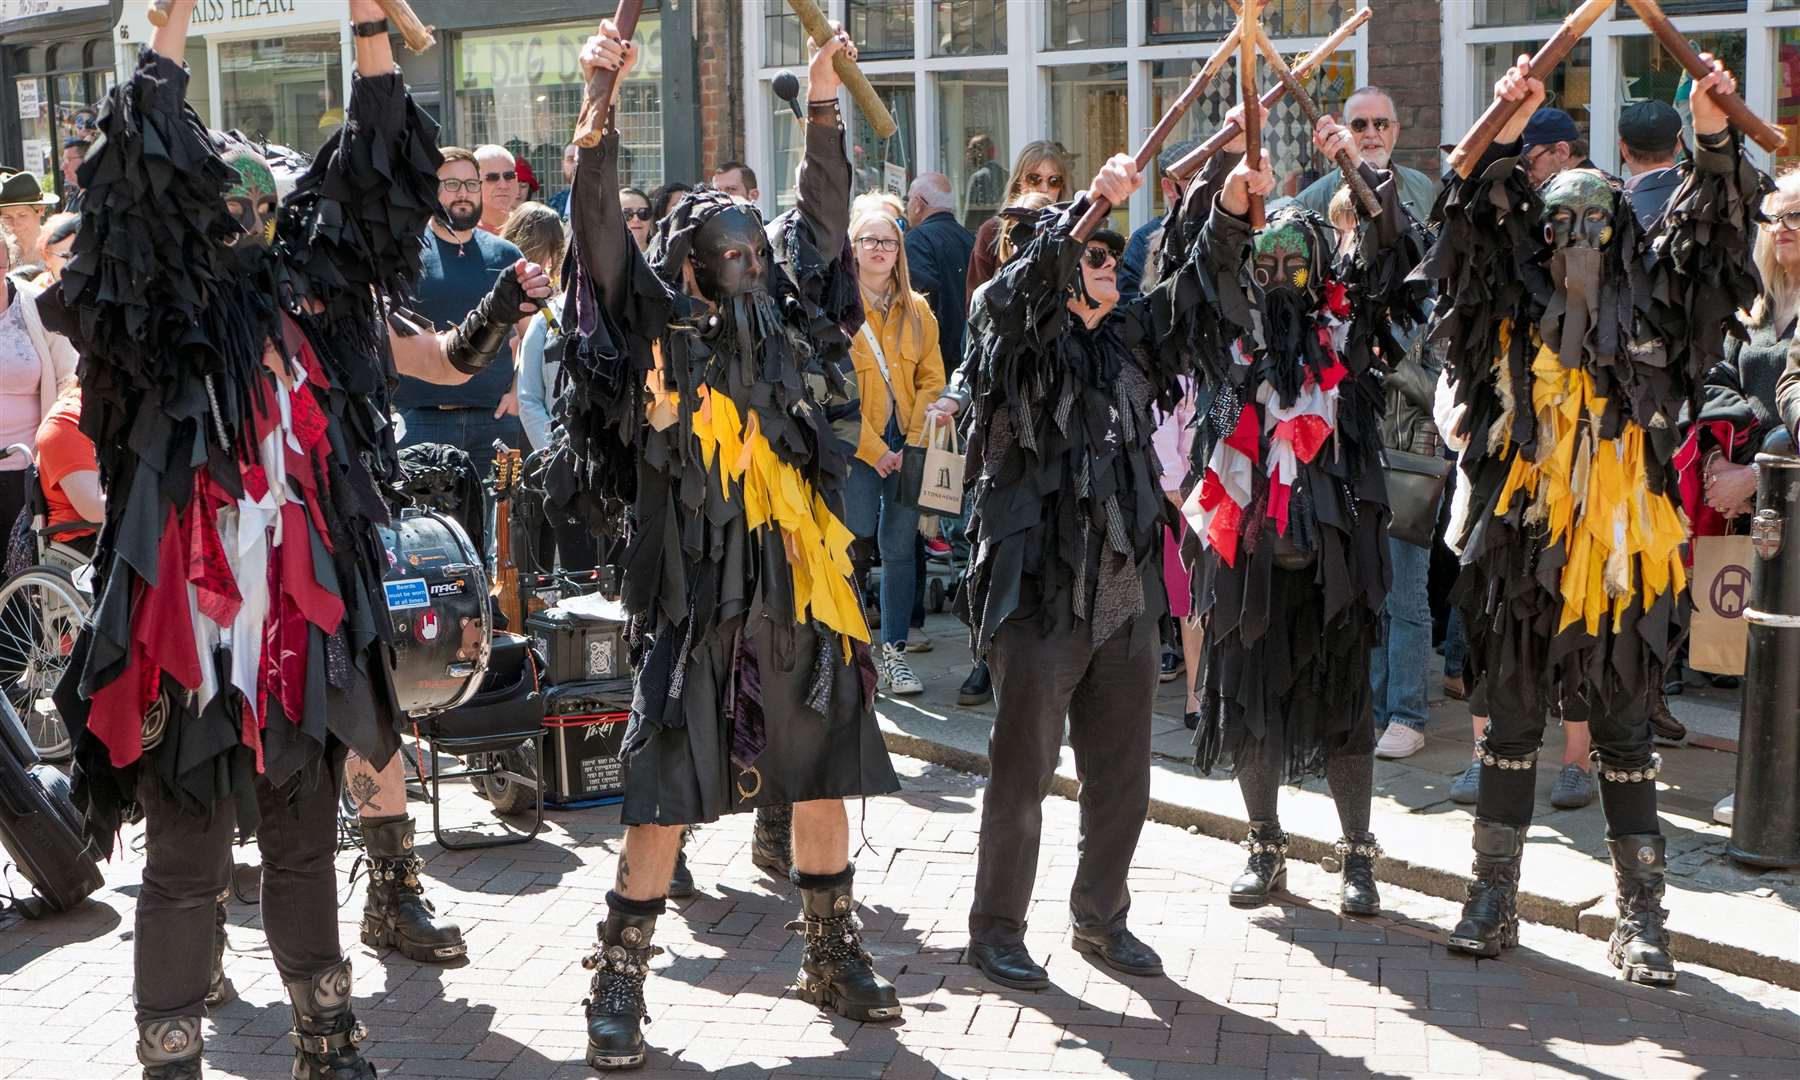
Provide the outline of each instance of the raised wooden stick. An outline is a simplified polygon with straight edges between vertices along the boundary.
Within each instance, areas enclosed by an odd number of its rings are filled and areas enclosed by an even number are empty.
[[[1305,58],[1291,67],[1296,80],[1308,77],[1325,62],[1372,17],[1372,9],[1363,6]],[[1243,132],[1237,121],[1232,121],[1169,168],[1166,173],[1184,184],[1229,143]],[[1286,84],[1278,83],[1262,96],[1260,103],[1265,111],[1273,108],[1287,93]]]
[[[1256,43],[1258,35],[1261,0],[1245,0],[1240,13],[1239,101],[1244,105],[1244,124],[1246,139],[1246,159],[1254,169],[1260,167],[1262,152],[1260,111],[1252,104],[1258,101],[1256,73],[1257,63]],[[1261,230],[1266,223],[1263,195],[1252,193],[1249,197],[1249,223],[1254,230]]]
[[[1697,81],[1704,78],[1713,71],[1674,26],[1655,0],[1627,0],[1631,7],[1661,43],[1666,51]],[[1713,98],[1732,124],[1770,153],[1780,152],[1786,145],[1785,135],[1751,111],[1737,93],[1715,92]]]
[[[415,14],[407,0],[377,0],[385,15],[400,34],[408,49],[415,53],[422,53],[435,46],[434,28],[426,26]]]
[[[169,20],[172,0],[148,0],[146,15],[152,25],[159,28],[166,26]]]
[[[897,133],[897,125],[880,97],[852,59],[840,52],[833,59],[834,69],[864,118],[871,126],[878,138],[886,139]],[[822,46],[831,38],[834,31],[814,0],[787,0],[789,8],[798,16],[804,29],[815,45]]]
[[[1235,27],[1168,109],[1134,154],[1135,163],[1140,172],[1148,168],[1184,114],[1206,91],[1213,80],[1239,48],[1240,31]],[[1090,207],[1072,231],[1076,240],[1085,241],[1098,229],[1112,209],[1112,203],[1089,188]]]
[[[600,142],[608,114],[611,110],[617,72],[612,70],[598,69],[589,78],[582,107],[571,142],[582,148],[591,148]],[[636,24],[643,8],[643,0],[620,0],[613,19],[622,38],[629,41],[634,37]]]
[[[1612,8],[1614,0],[1586,0],[1581,6],[1567,16],[1556,33],[1531,59],[1530,72],[1533,79],[1545,80],[1582,39],[1595,22]],[[1464,178],[1470,176],[1486,151],[1519,109],[1520,102],[1494,100],[1471,129],[1462,138],[1449,156],[1450,167]]]

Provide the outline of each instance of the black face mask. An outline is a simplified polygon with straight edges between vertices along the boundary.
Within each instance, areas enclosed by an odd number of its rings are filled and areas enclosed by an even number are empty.
[[[744,294],[767,291],[768,243],[757,216],[734,205],[714,215],[695,233],[690,255],[697,285],[702,296],[716,303]]]

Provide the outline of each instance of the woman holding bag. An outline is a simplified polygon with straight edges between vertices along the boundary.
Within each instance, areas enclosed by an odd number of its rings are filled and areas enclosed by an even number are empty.
[[[945,372],[938,342],[938,326],[925,297],[912,290],[899,229],[889,214],[865,205],[854,210],[849,230],[865,312],[865,324],[853,341],[853,354],[862,407],[862,425],[846,496],[847,525],[861,538],[875,540],[882,566],[878,647],[875,652],[880,688],[897,695],[919,694],[924,688],[904,656],[915,583],[914,547],[920,514],[901,490],[903,447],[925,445],[926,410],[945,386]]]

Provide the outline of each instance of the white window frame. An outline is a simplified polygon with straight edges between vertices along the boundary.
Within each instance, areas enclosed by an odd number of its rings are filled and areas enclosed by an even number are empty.
[[[1557,31],[1557,23],[1529,23],[1474,27],[1475,3],[1443,4],[1442,50],[1445,79],[1441,143],[1455,143],[1468,131],[1490,100],[1491,88],[1482,92],[1474,84],[1478,48],[1488,44],[1519,40],[1547,40]],[[1772,122],[1776,104],[1776,40],[1781,29],[1800,28],[1800,10],[1774,10],[1773,0],[1747,0],[1746,12],[1676,17],[1675,24],[1684,33],[1739,31],[1745,32],[1745,71],[1737,72],[1741,95],[1754,113]],[[1621,169],[1617,150],[1618,84],[1623,40],[1650,34],[1643,23],[1634,18],[1620,18],[1613,7],[1595,25],[1588,35],[1592,43],[1590,157],[1603,168],[1616,173]],[[1753,160],[1765,170],[1773,164],[1770,156],[1754,143],[1748,144]],[[1465,72],[1461,77],[1450,77],[1451,72]]]
[[[1126,72],[1128,127],[1138,139],[1149,132],[1159,117],[1152,115],[1151,73],[1156,62],[1189,60],[1197,64],[1212,52],[1217,42],[1147,43],[1148,0],[1126,0],[1126,44],[1108,48],[1051,50],[1039,45],[1047,36],[1047,10],[1040,0],[1009,0],[1006,52],[980,56],[930,57],[932,0],[914,0],[914,55],[909,58],[865,61],[861,66],[867,75],[911,75],[914,80],[917,147],[914,154],[920,171],[943,171],[939,148],[938,77],[945,72],[1005,69],[1009,74],[1008,144],[1000,158],[1009,169],[1018,148],[1035,139],[1054,136],[1050,130],[1050,68],[1081,64],[1124,64]],[[781,68],[764,65],[763,0],[741,0],[743,13],[745,69],[744,80],[746,160],[760,173],[774,170],[772,112],[762,106],[768,99],[768,83]],[[1366,23],[1341,49],[1355,55],[1356,86],[1368,82],[1368,29]],[[1134,196],[1128,209],[1134,229],[1152,217],[1153,193],[1147,185]],[[1311,50],[1325,39],[1319,36],[1276,38],[1276,44],[1286,55]],[[762,185],[762,210],[771,212],[780,184],[772,180]],[[831,0],[823,5],[829,18],[845,21],[848,0]],[[1357,0],[1357,7],[1369,7],[1372,0]],[[840,101],[847,111],[851,106],[845,94]]]

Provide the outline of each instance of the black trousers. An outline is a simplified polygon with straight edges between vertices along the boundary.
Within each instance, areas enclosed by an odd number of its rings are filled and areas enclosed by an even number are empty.
[[[135,1002],[138,1021],[202,1015],[210,977],[216,898],[228,883],[233,865],[231,847],[237,823],[231,804],[222,802],[205,811],[181,804],[144,768],[137,792],[146,817],[145,865],[135,921]],[[340,962],[334,868],[337,808],[343,755],[341,749],[332,757],[304,770],[278,790],[259,777],[256,794],[262,819],[257,838],[262,857],[262,915],[275,967],[284,981],[308,978]]]
[[[1080,854],[1070,898],[1072,921],[1082,929],[1112,930],[1124,927],[1131,902],[1126,878],[1146,816],[1149,798],[1151,717],[1160,653],[1154,617],[1138,617],[1096,648],[1085,623],[1045,637],[1029,620],[1009,619],[996,634],[989,658],[996,702],[995,722],[990,739],[991,772],[982,811],[975,896],[969,924],[973,941],[995,945],[1014,944],[1023,938],[1038,863],[1043,803],[1054,775],[1066,720],[1080,785]]]

